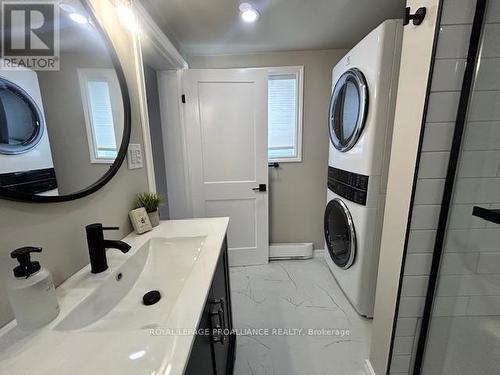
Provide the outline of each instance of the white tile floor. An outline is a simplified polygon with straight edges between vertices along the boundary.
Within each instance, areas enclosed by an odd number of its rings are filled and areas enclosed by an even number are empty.
[[[231,284],[234,324],[237,329],[250,329],[259,328],[272,330],[280,328],[303,329],[304,336],[291,336],[267,335],[263,330],[261,335],[238,335],[235,375],[365,375],[364,360],[368,357],[372,322],[359,316],[346,299],[322,258],[315,258],[310,260],[300,261],[280,261],[261,266],[231,268]],[[338,329],[330,335],[307,335],[308,329]]]

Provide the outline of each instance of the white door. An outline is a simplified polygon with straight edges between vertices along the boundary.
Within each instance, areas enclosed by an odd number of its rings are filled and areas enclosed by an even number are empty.
[[[229,261],[231,265],[247,265],[264,264],[268,262],[269,239],[268,234],[268,193],[267,75],[265,71],[241,69],[186,70],[183,77],[183,92],[185,96],[185,112],[186,138],[193,210],[195,217],[208,217],[229,216],[230,220],[228,235]]]

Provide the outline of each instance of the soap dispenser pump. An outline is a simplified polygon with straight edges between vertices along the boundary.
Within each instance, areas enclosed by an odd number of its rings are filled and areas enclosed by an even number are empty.
[[[59,307],[51,274],[45,269],[41,267],[39,262],[31,260],[31,253],[41,253],[43,248],[35,247],[22,247],[11,252],[11,258],[16,259],[20,264],[13,269],[15,279],[11,280],[8,290],[9,300],[13,311],[16,318],[18,327],[24,330],[30,330],[39,328],[53,320],[59,313]]]

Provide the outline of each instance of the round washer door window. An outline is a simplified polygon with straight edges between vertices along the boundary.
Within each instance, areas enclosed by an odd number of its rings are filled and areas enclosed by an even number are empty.
[[[329,129],[331,141],[335,148],[341,151],[348,151],[355,145],[361,135],[365,124],[368,111],[368,89],[364,75],[359,69],[353,68],[344,73],[337,82],[333,90],[330,102],[329,115]]]
[[[11,82],[5,79],[0,77],[0,154],[20,154],[28,151],[36,146],[42,138],[44,124],[42,115],[38,107],[33,100],[22,88]]]
[[[337,198],[329,202],[326,208],[324,219],[324,224],[325,238],[329,254],[334,263],[339,267],[343,269],[347,269],[351,267],[354,262],[356,253],[356,235],[353,221],[350,213],[344,202]]]

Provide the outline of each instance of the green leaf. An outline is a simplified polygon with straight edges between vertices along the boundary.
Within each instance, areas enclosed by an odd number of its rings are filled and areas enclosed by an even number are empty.
[[[163,201],[163,197],[155,193],[145,192],[137,195],[137,207],[144,207],[148,213],[156,211],[160,205]]]

